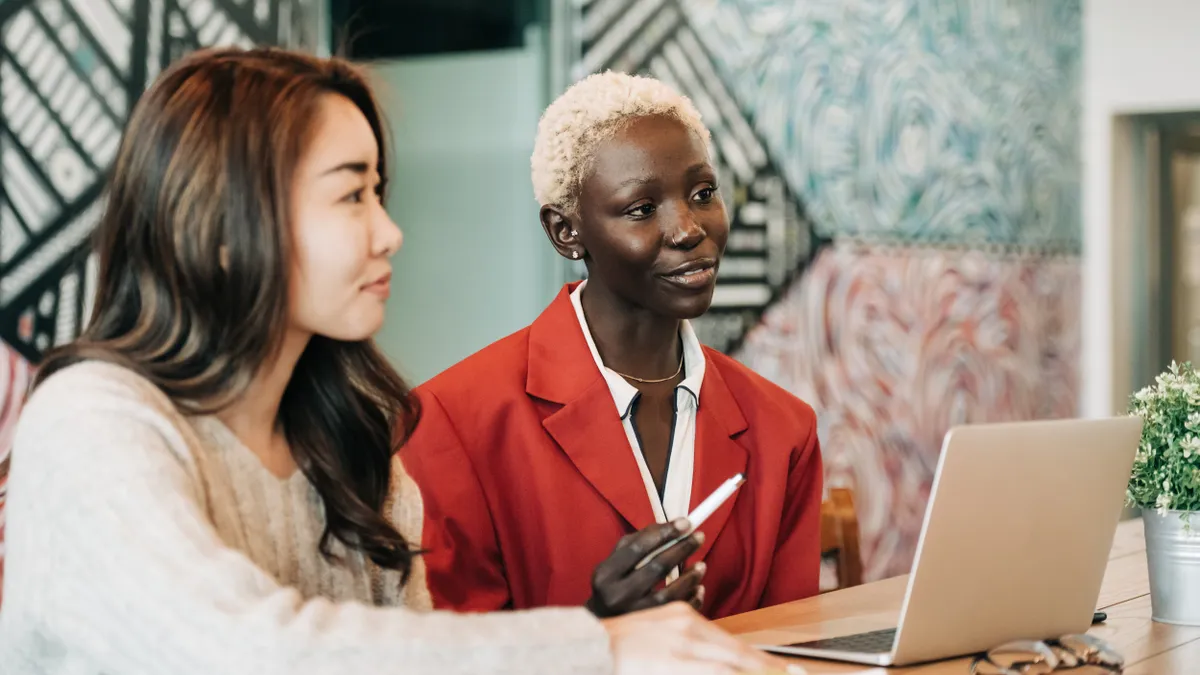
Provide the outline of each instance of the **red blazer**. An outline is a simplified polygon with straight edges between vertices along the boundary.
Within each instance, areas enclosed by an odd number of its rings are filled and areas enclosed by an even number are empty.
[[[413,435],[399,453],[421,492],[425,511],[422,547],[435,608],[465,611],[581,605],[590,597],[592,573],[622,536],[655,523],[651,504],[608,388],[592,358],[568,296],[574,285],[568,285],[532,325],[483,349],[418,388],[425,412]],[[716,619],[818,593],[820,503],[822,495],[822,467],[813,408],[725,355],[706,348],[707,365],[698,408],[692,508],[730,476],[743,471],[748,482],[704,523],[705,543],[689,562],[706,561],[704,614]]]

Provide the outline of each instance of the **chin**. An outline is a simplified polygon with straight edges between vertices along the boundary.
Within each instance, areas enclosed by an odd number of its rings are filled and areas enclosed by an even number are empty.
[[[372,338],[382,328],[383,322],[382,313],[377,317],[358,316],[354,317],[343,317],[343,321],[339,322],[337,326],[330,326],[328,330],[318,332],[331,339],[346,342],[359,342]]]
[[[350,331],[345,329],[334,332],[333,331],[320,334],[324,337],[339,342],[352,343],[363,342],[373,338],[375,333],[371,332]]]
[[[695,293],[690,293],[686,295],[666,298],[661,308],[663,315],[682,320],[688,320],[695,319],[705,314],[711,307],[714,289],[710,287],[707,292]]]

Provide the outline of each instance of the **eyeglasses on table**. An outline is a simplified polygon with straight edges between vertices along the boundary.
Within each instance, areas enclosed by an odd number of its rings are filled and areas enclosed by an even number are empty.
[[[1032,640],[1018,640],[1005,643],[975,658],[971,664],[969,674],[974,675],[1046,675],[1051,673],[1068,672],[1072,675],[1104,675],[1123,672],[1124,657],[1104,641],[1094,636],[1085,634],[1072,634],[1053,640],[1038,641]]]

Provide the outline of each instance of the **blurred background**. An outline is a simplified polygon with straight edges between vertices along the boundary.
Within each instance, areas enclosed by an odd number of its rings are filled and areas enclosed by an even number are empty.
[[[40,353],[75,336],[89,310],[94,270],[85,246],[100,209],[102,184],[130,107],[147,84],[168,62],[202,45],[276,44],[348,57],[369,67],[384,101],[395,144],[389,210],[407,236],[396,262],[388,322],[377,341],[414,384],[532,320],[563,284],[583,271],[556,257],[539,229],[528,160],[540,111],[567,85],[590,72],[611,69],[648,73],[672,83],[694,100],[713,132],[733,229],[712,312],[696,323],[701,337],[806,400],[818,410],[828,483],[854,488],[866,581],[908,572],[943,434],[954,423],[1121,414],[1128,396],[1174,359],[1200,361],[1200,78],[1188,71],[1200,60],[1200,3],[1190,0],[515,0],[0,0],[0,458],[7,452],[23,393]],[[1002,484],[989,498],[1018,499]]]

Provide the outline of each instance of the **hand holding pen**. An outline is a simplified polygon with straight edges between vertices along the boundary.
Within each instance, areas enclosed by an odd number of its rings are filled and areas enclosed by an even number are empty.
[[[704,535],[696,529],[745,483],[743,474],[737,474],[726,481],[694,509],[688,518],[651,526],[622,538],[613,553],[597,567],[593,577],[593,593],[586,606],[598,617],[607,617],[658,606],[679,600],[687,602],[699,611],[703,603],[704,589],[700,584],[707,567],[700,561],[662,589],[654,590],[660,582],[702,545]]]
[[[656,524],[622,538],[611,555],[597,566],[592,579],[593,593],[586,606],[598,617],[610,617],[680,601],[686,602],[699,609],[703,599],[703,588],[700,584],[705,571],[704,563],[698,563],[683,573],[673,582],[660,589],[655,589],[672,570],[684,563],[703,543],[703,533],[691,532],[692,528],[686,518],[667,523]],[[643,565],[642,561],[655,551],[655,556]]]

